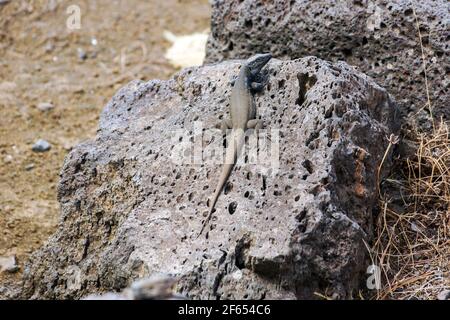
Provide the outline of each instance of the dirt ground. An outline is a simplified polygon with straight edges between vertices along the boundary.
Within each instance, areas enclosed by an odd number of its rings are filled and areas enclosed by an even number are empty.
[[[0,273],[0,288],[10,282],[19,280],[26,260],[30,253],[39,248],[54,231],[59,218],[59,207],[56,196],[59,173],[65,156],[72,147],[84,140],[94,137],[100,112],[106,103],[118,89],[133,79],[149,80],[155,78],[166,79],[176,71],[164,57],[164,52],[170,45],[162,36],[164,30],[169,30],[175,34],[188,34],[209,28],[210,10],[207,0],[92,0],[64,1],[49,0],[35,1],[16,0],[0,4],[0,236],[0,256],[16,255],[20,269],[14,273]],[[70,30],[66,24],[69,15],[66,10],[72,4],[78,5],[81,13],[80,29]],[[32,152],[32,145],[39,139],[44,139],[51,143],[50,151],[42,153]],[[51,103],[52,109],[43,112],[38,106],[43,103]]]

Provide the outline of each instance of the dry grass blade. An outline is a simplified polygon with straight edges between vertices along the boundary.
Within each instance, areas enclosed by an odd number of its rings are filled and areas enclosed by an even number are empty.
[[[427,106],[430,114],[430,121],[432,122],[433,128],[434,129],[435,129],[435,125],[434,121],[433,112],[430,96],[429,89],[427,73],[427,67],[424,50],[421,31],[420,32],[420,27],[418,18],[416,12],[415,6],[413,4],[412,9],[416,24],[416,28],[418,33],[418,38],[420,46],[421,51],[421,55],[423,66],[424,73],[425,87],[427,99],[427,103],[422,109]],[[420,110],[416,112],[417,114]]]
[[[400,213],[390,208],[390,202],[382,197],[380,199],[381,212],[377,220],[376,229],[377,238],[372,248],[376,263],[381,269],[384,279],[384,285],[377,294],[377,299],[412,299],[435,299],[441,291],[450,287],[450,152],[450,136],[448,123],[441,121],[433,133],[416,135],[418,148],[415,157],[406,160],[405,181],[398,181],[407,191],[409,195],[406,199],[405,211]]]

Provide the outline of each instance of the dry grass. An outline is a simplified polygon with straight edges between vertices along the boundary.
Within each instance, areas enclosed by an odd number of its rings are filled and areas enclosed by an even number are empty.
[[[404,205],[404,212],[396,212],[388,199],[384,195],[380,199],[380,205],[382,209],[376,223],[376,230],[377,238],[372,249],[374,254],[375,264],[381,268],[383,285],[376,295],[376,299],[435,299],[439,293],[450,287],[450,139],[448,123],[441,121],[433,133],[425,134],[417,134],[417,151],[414,157],[405,160],[405,180],[389,180],[406,193],[402,198]]]

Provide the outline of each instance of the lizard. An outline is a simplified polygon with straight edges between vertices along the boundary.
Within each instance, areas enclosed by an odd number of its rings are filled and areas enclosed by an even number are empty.
[[[256,132],[261,128],[262,124],[260,120],[256,118],[256,107],[254,103],[253,94],[262,90],[268,81],[268,70],[261,71],[273,56],[269,53],[255,55],[246,60],[242,65],[238,75],[232,82],[232,86],[230,106],[230,119],[224,120],[221,125],[222,133],[231,128],[231,133],[228,139],[229,143],[225,153],[225,161],[223,164],[223,168],[209,206],[209,211],[207,216],[198,235],[200,236],[213,214],[215,205],[222,190],[231,172],[244,143],[245,139],[245,130],[254,128]]]

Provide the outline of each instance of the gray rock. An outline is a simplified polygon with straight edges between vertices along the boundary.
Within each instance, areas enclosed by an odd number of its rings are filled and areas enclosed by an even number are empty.
[[[132,300],[131,298],[121,293],[107,292],[109,293],[101,294],[93,294],[83,298],[82,300]]]
[[[207,46],[206,61],[211,63],[233,58],[245,58],[255,53],[264,52],[271,52],[275,57],[292,59],[312,55],[329,60],[343,60],[372,77],[397,99],[402,115],[410,115],[405,120],[410,120],[426,129],[431,127],[430,119],[422,108],[427,104],[427,98],[422,56],[413,6],[415,7],[423,41],[425,59],[427,66],[427,76],[434,116],[439,119],[441,115],[450,120],[449,95],[450,44],[449,39],[450,17],[449,3],[447,0],[425,1],[412,0],[378,1],[354,0],[330,1],[321,0],[315,1],[212,0],[211,34]]]
[[[37,152],[46,152],[50,150],[51,148],[51,144],[45,140],[41,139],[37,140],[39,141],[34,142],[36,143],[32,146],[32,151]]]
[[[204,128],[214,128],[228,107],[231,87],[228,81],[239,71],[239,61],[228,61],[215,65],[185,69],[167,81],[133,81],[117,92],[102,113],[97,137],[74,148],[65,159],[58,191],[62,214],[58,229],[45,246],[33,254],[24,271],[22,298],[78,298],[99,292],[123,290],[136,279],[160,273],[179,278],[175,292],[188,298],[205,299],[315,298],[314,292],[326,292],[340,298],[349,297],[357,290],[370,262],[363,241],[370,241],[373,233],[372,213],[377,197],[376,171],[387,146],[387,136],[397,131],[396,106],[388,93],[369,78],[342,62],[329,63],[313,57],[290,61],[272,60],[268,66],[270,77],[267,89],[255,97],[258,113],[269,131],[261,131],[260,135],[271,134],[271,146],[279,144],[279,165],[261,160],[255,165],[250,162],[238,164],[232,173],[228,184],[219,199],[212,219],[202,238],[197,236],[208,210],[207,204],[221,170],[220,162],[204,161],[198,164],[179,162],[176,155],[192,156],[191,141],[199,141],[202,130],[195,127],[201,120]],[[205,159],[213,149],[223,147],[221,130],[205,130],[203,140]],[[259,149],[263,153],[267,145],[260,141]],[[390,156],[382,168],[390,169]]]
[[[18,265],[17,264],[16,258],[13,254],[12,256],[0,256],[0,272],[5,272],[14,273],[18,271],[19,269]]]

